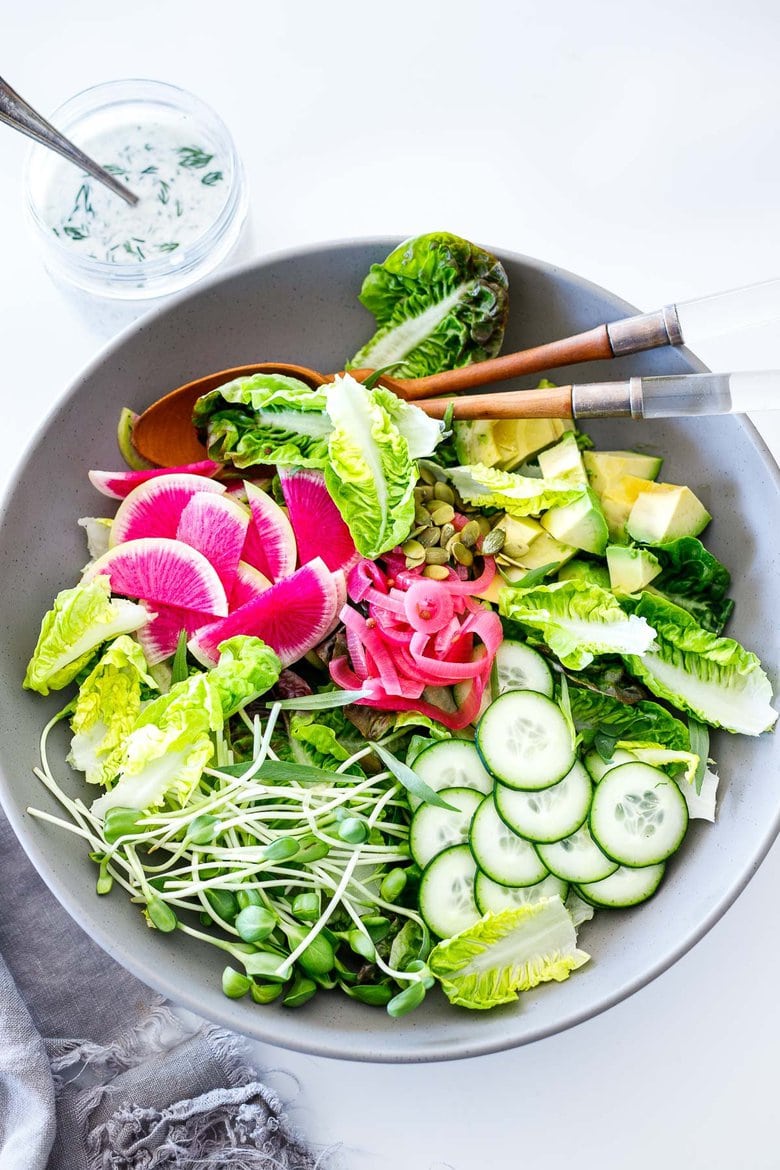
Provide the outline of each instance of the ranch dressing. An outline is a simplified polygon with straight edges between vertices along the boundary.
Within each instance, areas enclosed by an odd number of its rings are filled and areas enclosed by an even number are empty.
[[[145,261],[165,259],[172,263],[216,221],[229,195],[224,163],[218,151],[199,135],[196,127],[162,121],[140,124],[136,121],[120,123],[81,143],[84,149],[139,196],[139,203],[133,208],[85,173],[80,176],[72,166],[61,169],[57,182],[51,183],[43,214],[54,235],[83,257],[116,265],[136,265]]]

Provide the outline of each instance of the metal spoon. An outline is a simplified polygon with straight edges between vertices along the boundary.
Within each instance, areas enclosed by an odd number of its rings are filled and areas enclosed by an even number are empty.
[[[0,120],[39,143],[53,150],[91,175],[132,206],[139,202],[139,198],[112,175],[97,164],[57,130],[39,114],[6,82],[0,77]]]

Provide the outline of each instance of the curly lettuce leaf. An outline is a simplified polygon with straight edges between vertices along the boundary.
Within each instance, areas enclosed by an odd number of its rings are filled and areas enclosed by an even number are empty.
[[[501,349],[508,311],[508,280],[502,265],[494,255],[451,233],[435,232],[409,239],[394,250],[381,264],[373,264],[363,283],[359,300],[376,318],[377,332],[354,356],[345,368],[370,367],[376,369],[391,366],[394,377],[415,378],[494,357]]]
[[[588,961],[590,956],[577,948],[576,932],[571,918],[558,895],[494,914],[486,915],[473,926],[435,946],[428,959],[429,970],[439,981],[450,1002],[472,1009],[486,1009],[516,1000],[519,992],[530,989],[545,981],[563,981],[575,970]]]
[[[411,459],[420,459],[430,455],[434,450],[444,434],[444,424],[440,421],[429,417],[418,407],[405,401],[389,390],[379,385],[373,389],[373,398],[386,412],[389,418],[406,441]]]
[[[582,496],[585,490],[583,486],[564,479],[550,479],[499,470],[478,463],[451,468],[449,473],[453,486],[462,499],[478,507],[500,508],[513,517],[537,516],[549,508],[570,503]]]
[[[253,636],[237,635],[219,644],[219,660],[209,673],[211,684],[217,689],[224,719],[228,718],[245,705],[268,691],[278,680],[282,667],[277,654],[260,639]]]
[[[326,465],[331,422],[325,413],[326,396],[322,387],[314,390],[300,380],[282,375],[262,373],[235,379],[201,397],[196,403],[193,412],[193,424],[205,438],[210,458],[242,468],[258,464],[322,468]]]
[[[731,581],[729,570],[696,538],[688,536],[651,548],[660,563],[663,571],[653,581],[648,593],[662,593],[666,599],[690,612],[703,628],[717,634],[721,632],[734,609],[734,601],[727,596]]]
[[[197,673],[171,687],[170,691],[145,704],[125,740],[117,784],[93,803],[90,811],[102,819],[110,808],[118,807],[142,810],[158,806],[169,799],[183,803],[198,783],[215,750],[212,733],[222,728],[224,722],[218,689],[211,681],[208,673]]]
[[[654,642],[654,629],[643,616],[627,615],[612,593],[582,580],[574,579],[528,589],[504,589],[499,596],[499,611],[503,616],[540,632],[546,643],[565,666],[576,670],[588,666],[598,654],[645,654]]]
[[[135,723],[141,709],[143,686],[156,690],[157,686],[151,675],[140,646],[127,635],[121,635],[111,643],[79,688],[71,721],[72,737],[68,761],[76,769],[84,772],[87,783],[109,785],[117,774],[123,758],[124,741]]]
[[[150,619],[143,607],[131,601],[110,597],[110,582],[108,576],[98,576],[93,581],[58,592],[52,608],[44,616],[36,646],[26,671],[23,686],[46,696],[50,690],[61,689],[73,680],[87,664],[99,645],[122,634],[128,634],[138,629]]]
[[[689,731],[685,723],[675,717],[664,707],[650,700],[643,700],[634,704],[628,704],[607,694],[570,684],[568,692],[574,723],[586,746],[590,746],[598,733],[615,741],[622,740],[657,744],[671,751],[690,752],[691,746]]]
[[[334,428],[329,440],[325,479],[327,489],[348,526],[356,547],[363,556],[374,558],[406,539],[414,521],[414,488],[417,478],[417,468],[409,453],[409,445],[375,394],[346,374],[326,387],[327,410]]]
[[[772,688],[757,656],[732,639],[720,636],[702,628],[686,610],[645,591],[639,598],[624,598],[622,604],[636,616],[651,623],[657,634],[656,646],[642,655],[623,655],[627,666],[655,695],[682,710],[689,712],[702,722],[737,733],[757,735],[773,727],[778,713],[771,707]]]

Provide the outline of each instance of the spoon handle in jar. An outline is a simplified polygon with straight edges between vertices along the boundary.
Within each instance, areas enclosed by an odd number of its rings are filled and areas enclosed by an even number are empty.
[[[131,205],[138,204],[138,197],[60,133],[28,104],[7,82],[0,78],[0,120],[39,143],[53,150],[72,163],[80,167]]]

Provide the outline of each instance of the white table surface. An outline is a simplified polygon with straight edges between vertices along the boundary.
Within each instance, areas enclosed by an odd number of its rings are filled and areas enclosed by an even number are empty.
[[[265,0],[138,0],[120,6],[100,0],[8,0],[0,11],[0,72],[44,113],[84,86],[117,77],[146,76],[181,84],[215,105],[231,127],[249,170],[257,253],[323,239],[443,229],[555,262],[613,290],[644,309],[780,274],[780,70],[777,62],[780,7],[771,0],[660,0],[642,7],[619,0],[471,3],[459,0],[266,4]],[[695,949],[647,988],[601,1017],[524,1049],[467,1062],[401,1067],[347,1064],[255,1046],[260,1064],[297,1076],[301,1090],[279,1072],[272,1080],[291,1099],[296,1122],[316,1141],[342,1143],[341,1164],[349,1170],[477,1170],[523,1165],[600,1170],[776,1168],[777,1088],[780,846],[775,848],[733,908]],[[52,287],[31,244],[20,207],[23,140],[0,125],[0,355],[2,359],[2,483],[45,412],[95,350],[99,341]],[[715,369],[780,367],[780,335],[773,325],[699,347],[700,356]],[[780,454],[780,422],[768,414],[755,419],[777,458]]]

